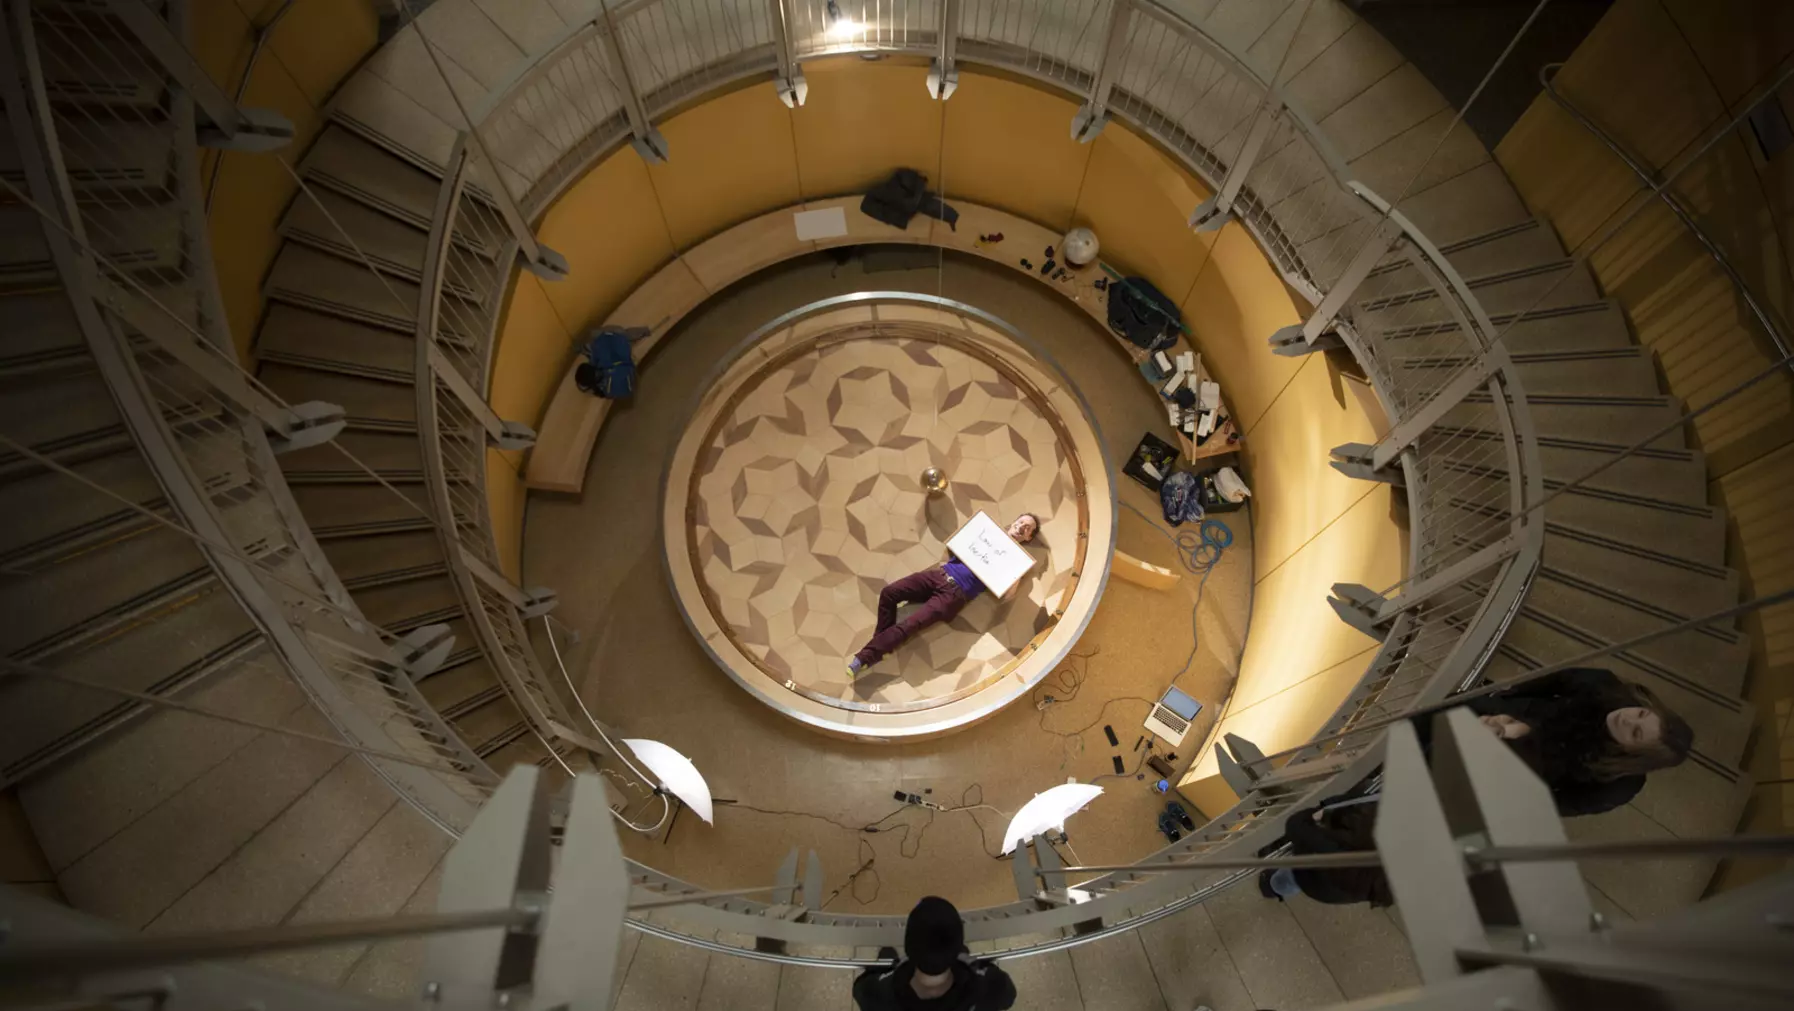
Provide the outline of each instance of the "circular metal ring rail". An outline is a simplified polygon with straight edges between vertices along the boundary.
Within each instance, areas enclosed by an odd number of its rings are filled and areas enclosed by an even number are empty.
[[[1423,417],[1452,379],[1476,369],[1487,384],[1487,402],[1475,406],[1501,434],[1494,478],[1506,499],[1492,513],[1495,534],[1449,528],[1441,496],[1462,451],[1450,441],[1418,439],[1399,455],[1413,528],[1406,578],[1383,593],[1390,597],[1418,589],[1507,536],[1511,550],[1440,597],[1400,610],[1356,689],[1315,737],[1325,743],[1298,750],[1212,822],[1141,863],[1252,851],[1280,834],[1282,817],[1299,804],[1359,780],[1376,765],[1381,717],[1433,703],[1474,680],[1518,608],[1539,559],[1544,523],[1529,507],[1544,495],[1538,449],[1520,376],[1500,348],[1496,329],[1460,275],[1413,224],[1358,182],[1315,125],[1226,46],[1149,0],[1092,0],[1090,13],[1099,25],[1112,13],[1125,21],[1105,110],[1149,137],[1217,191],[1245,145],[1244,123],[1263,113],[1278,117],[1267,150],[1278,151],[1246,172],[1232,210],[1287,282],[1317,303],[1334,287],[1351,256],[1382,228],[1396,229],[1401,252],[1457,322],[1459,372],[1415,381],[1390,368],[1388,335],[1366,296],[1347,297],[1335,332],[1364,370],[1394,426]],[[876,33],[845,43],[822,38],[820,20],[789,41],[724,17],[732,32],[717,36],[682,19],[677,4],[740,5],[754,0],[635,0],[570,30],[540,58],[520,67],[475,111],[476,128],[521,188],[524,215],[534,216],[602,156],[671,111],[798,60],[854,52],[935,53],[936,33]],[[965,912],[970,942],[1058,932],[1058,938],[996,949],[1007,957],[1054,950],[1132,928],[1201,900],[1240,877],[1232,872],[1192,884],[1193,875],[1108,875],[1076,886],[1090,901],[1070,905],[1052,896]],[[1022,75],[1082,98],[1103,76],[1081,34],[1038,30],[1069,7],[1044,0],[1024,0],[1002,25],[961,23],[956,58]],[[899,941],[903,918],[806,912],[796,919],[759,902],[717,900],[681,908],[703,930],[725,930],[793,945],[873,947]],[[648,922],[631,921],[639,930],[720,951],[794,964],[858,965],[858,959],[736,948]],[[641,887],[670,895],[700,890],[633,862],[630,870]],[[1227,90],[1229,105],[1180,99],[1184,86],[1207,96]],[[623,98],[602,81],[627,81],[634,94]],[[551,120],[564,131],[551,137],[541,126]],[[446,256],[446,236],[428,254]]]
[[[784,715],[822,731],[874,742],[906,740],[962,730],[1025,695],[1062,660],[1088,625],[1106,582],[1115,539],[1115,490],[1103,441],[1085,399],[1044,348],[1000,319],[973,307],[936,296],[898,292],[860,292],[803,305],[757,329],[714,367],[694,399],[692,420],[669,456],[663,480],[663,529],[671,588],[688,626],[718,666],[745,690]],[[813,461],[814,475],[801,474],[796,454],[771,467],[751,421],[738,416],[764,382],[801,374],[864,382],[873,369],[828,367],[823,358],[862,340],[885,342],[885,359],[911,375],[902,410],[928,411],[917,383],[945,383],[950,369],[963,370],[964,381],[956,412],[937,407],[926,434],[910,438],[906,458],[926,457],[947,468],[966,442],[988,439],[993,424],[964,413],[976,403],[963,397],[977,369],[1014,395],[1009,407],[1030,419],[1020,431],[1050,426],[1052,447],[1033,446],[1047,466],[1012,460],[1028,497],[1013,506],[1042,516],[1041,548],[1033,552],[1046,563],[1007,605],[979,600],[993,611],[975,623],[996,635],[939,630],[956,640],[948,655],[974,653],[971,661],[940,672],[911,649],[901,658],[911,673],[877,690],[842,691],[839,680],[803,670],[805,658],[780,655],[767,631],[750,643],[748,611],[763,589],[723,593],[713,582],[773,581],[768,599],[778,598],[792,551],[811,543],[841,504],[828,504],[827,479],[870,459],[864,451]],[[731,458],[767,481],[782,470],[813,487],[794,491],[811,509],[784,503],[794,531],[766,528],[760,534],[783,538],[779,566],[754,561],[751,550],[760,539],[744,526],[731,536],[750,550],[746,576],[725,555],[728,539],[708,497],[723,493],[711,468]],[[961,483],[950,499],[928,507],[915,477],[926,461],[906,462],[902,473],[878,476],[903,498],[904,514],[890,521],[904,524],[926,509],[916,526],[958,524],[972,511],[999,508],[983,489]],[[818,393],[807,389],[798,407],[785,387],[785,417],[774,426],[775,444],[789,446],[787,427],[819,419]],[[913,567],[937,559],[939,531],[918,534],[916,544],[897,538]],[[893,549],[861,541],[874,535],[845,511],[854,556]],[[831,559],[832,571],[851,578],[873,562]],[[838,664],[853,647],[843,639],[822,660]],[[839,423],[817,435],[836,437],[846,451],[866,443],[838,436]],[[1005,650],[983,661],[976,654],[1004,639]],[[979,435],[963,436],[957,427],[969,422]],[[726,471],[747,483],[748,469]],[[858,580],[835,577],[853,592]],[[848,630],[858,642],[861,621]]]

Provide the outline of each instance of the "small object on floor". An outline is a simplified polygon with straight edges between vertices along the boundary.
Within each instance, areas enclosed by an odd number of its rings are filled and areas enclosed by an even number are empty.
[[[1262,896],[1282,902],[1283,898],[1272,888],[1271,881],[1274,870],[1268,868],[1261,871],[1258,877],[1258,886]]]
[[[1178,825],[1168,814],[1161,813],[1157,820],[1158,830],[1171,842],[1177,842],[1181,837]],[[1266,886],[1261,884],[1261,888]]]
[[[1098,292],[1105,292],[1109,285],[1109,280],[1106,278],[1099,278],[1094,281],[1093,286]]]
[[[868,665],[864,664],[855,656],[848,659],[846,666],[846,670],[850,677],[857,677],[867,669]]]
[[[1040,269],[1040,272],[1043,276],[1050,275],[1056,266],[1056,262],[1051,259],[1047,259]]]
[[[1142,743],[1145,739],[1144,734],[1143,736],[1138,737],[1135,744],[1131,750],[1138,751],[1140,748]]]
[[[1118,746],[1119,740],[1111,725],[1105,725],[1103,729],[1106,736],[1111,746]]]
[[[1033,265],[1030,260],[1023,258],[1019,261],[1022,268],[1030,270],[1033,270]]]
[[[985,234],[979,235],[975,243],[979,246],[990,245],[1000,243],[1004,240],[1004,234],[999,232]]]
[[[1120,755],[1114,755],[1112,759],[1115,775],[1125,775],[1125,765]]]
[[[1153,789],[1158,793],[1162,795],[1168,792],[1170,788],[1170,784],[1168,779],[1160,779],[1153,785]]]
[[[1150,755],[1146,760],[1147,766],[1164,778],[1170,778],[1174,773],[1174,769],[1171,763],[1165,756],[1157,755]]]
[[[1049,259],[1056,257],[1055,246],[1049,245],[1045,247],[1044,256]]]
[[[1135,777],[1137,781],[1144,781],[1144,773],[1136,773]]]
[[[1194,821],[1187,811],[1179,802],[1172,801],[1167,803],[1166,812],[1174,817],[1188,831],[1194,831],[1196,827]]]
[[[1178,450],[1149,431],[1143,437],[1124,466],[1123,472],[1155,493],[1160,491],[1166,476],[1173,472]],[[1147,464],[1152,464],[1152,472],[1146,469]]]

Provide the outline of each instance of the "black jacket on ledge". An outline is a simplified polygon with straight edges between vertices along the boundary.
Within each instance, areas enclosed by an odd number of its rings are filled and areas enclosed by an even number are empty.
[[[953,965],[953,984],[947,992],[938,998],[925,1000],[917,995],[910,984],[915,972],[915,965],[906,959],[893,966],[868,969],[855,979],[852,992],[859,1011],[1005,1011],[1014,1005],[1018,993],[1006,973],[989,961],[959,962]]]
[[[1609,780],[1598,779],[1589,769],[1609,737],[1604,718],[1613,710],[1639,705],[1639,700],[1611,670],[1572,667],[1498,693],[1472,700],[1467,706],[1478,715],[1506,715],[1532,728],[1526,736],[1506,742],[1549,787],[1562,817],[1602,813],[1624,805],[1636,796],[1645,783],[1644,775],[1631,775]]]

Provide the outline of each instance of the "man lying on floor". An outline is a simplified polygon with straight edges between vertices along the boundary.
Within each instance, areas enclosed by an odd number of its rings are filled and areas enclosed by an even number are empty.
[[[879,594],[876,631],[865,646],[846,663],[850,677],[866,671],[914,635],[936,623],[950,620],[986,588],[964,563],[950,554],[944,563],[909,575],[889,584]],[[1023,513],[1004,530],[1017,543],[1026,544],[1033,540],[1040,524],[1035,515]],[[901,602],[917,605],[898,620],[897,607]]]

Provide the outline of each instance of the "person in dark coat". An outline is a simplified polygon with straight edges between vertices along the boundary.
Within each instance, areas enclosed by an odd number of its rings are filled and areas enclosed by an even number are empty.
[[[1008,975],[988,961],[968,959],[963,922],[956,908],[946,899],[931,896],[922,899],[911,912],[906,924],[904,947],[906,957],[891,966],[868,969],[855,979],[852,993],[859,1011],[1005,1011],[1014,1005],[1017,993]]]
[[[1316,806],[1295,811],[1286,819],[1282,841],[1290,844],[1291,856],[1369,850],[1376,849],[1373,834],[1377,810],[1376,795],[1361,797],[1334,797]],[[1380,867],[1357,868],[1268,869],[1259,874],[1260,894],[1280,900],[1302,894],[1326,904],[1352,904],[1366,901],[1373,907],[1392,906],[1394,899],[1386,876]]]
[[[1514,750],[1550,788],[1561,817],[1603,813],[1628,803],[1641,790],[1648,772],[1680,764],[1691,750],[1693,735],[1689,725],[1647,688],[1622,681],[1609,670],[1572,667],[1469,702],[1469,708]]]

